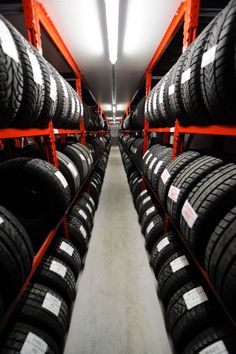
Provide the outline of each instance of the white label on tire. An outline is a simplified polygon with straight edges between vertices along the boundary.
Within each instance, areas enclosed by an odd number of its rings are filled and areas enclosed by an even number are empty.
[[[4,221],[4,220],[1,216],[0,218],[0,223],[1,225]]]
[[[162,104],[163,102],[163,97],[165,84],[164,82],[161,86],[159,93],[159,104]]]
[[[82,235],[85,240],[87,239],[87,234],[85,228],[81,225],[79,230],[81,231]]]
[[[92,184],[97,190],[97,185],[93,182],[91,182],[91,186]]]
[[[67,242],[62,241],[61,246],[60,244],[60,249],[62,250],[71,256],[72,256],[74,251],[73,247],[66,243]]]
[[[197,288],[192,289],[184,294],[183,297],[184,300],[188,310],[189,310],[198,305],[209,300],[202,286],[195,287]]]
[[[148,97],[145,102],[144,110],[145,114],[146,116],[147,114],[147,103]]]
[[[50,98],[51,98],[53,102],[55,102],[57,97],[57,87],[55,79],[51,76],[53,75],[49,75],[50,77]]]
[[[151,153],[146,160],[145,162],[146,166],[153,155]]]
[[[158,251],[158,252],[162,252],[160,251],[164,248],[170,243],[168,237],[165,237],[163,240],[158,243],[156,247]]]
[[[91,212],[89,213],[93,213],[92,209],[88,203],[86,203],[86,205],[87,209]]]
[[[155,207],[154,206],[150,208],[146,211],[146,216],[147,216],[155,210]]]
[[[170,138],[169,142],[172,146],[173,145],[174,139],[173,135],[171,135]]]
[[[187,223],[190,229],[191,228],[192,228],[195,222],[198,217],[198,215],[197,214],[188,201],[189,200],[186,200],[183,206],[182,211],[181,210],[182,215]]]
[[[79,214],[86,220],[87,220],[87,215],[83,212],[85,211],[79,210]]]
[[[86,160],[83,154],[81,153],[79,153],[79,155],[81,159],[81,160],[85,161]]]
[[[68,184],[65,178],[61,172],[59,171],[58,170],[55,174],[58,179],[59,179],[65,189],[68,185]]]
[[[45,354],[47,351],[48,347],[47,343],[38,336],[31,332],[29,332],[27,336],[21,349],[20,354]]]
[[[140,194],[140,196],[142,196],[148,192],[146,188],[145,190],[143,190]]]
[[[151,197],[149,196],[145,198],[142,203],[143,205],[146,204],[150,199],[151,201]]]
[[[71,96],[71,113],[74,114],[75,112],[75,100],[73,96]]]
[[[35,54],[31,53],[27,48],[27,53],[30,61],[33,73],[33,76],[34,80],[37,84],[41,86],[43,85],[43,80],[40,65],[37,58]]]
[[[55,129],[54,127],[54,134],[58,134],[59,133],[59,129]]]
[[[65,97],[68,98],[68,93],[66,85],[62,77],[60,77],[60,80],[63,88],[64,94]]]
[[[162,172],[161,177],[161,178],[164,184],[166,184],[166,183],[169,179],[171,176],[167,169],[166,169]]]
[[[170,265],[173,273],[174,273],[179,270],[187,266],[188,264],[189,266],[189,263],[185,255],[181,256],[175,259],[174,261],[170,262]]]
[[[177,202],[179,195],[180,191],[181,190],[173,185],[172,184],[169,190],[168,195],[168,196],[172,201]]]
[[[224,343],[223,340],[220,340],[208,346],[204,349],[199,352],[199,354],[229,354],[229,353],[226,348]]]
[[[157,108],[157,92],[155,92],[153,96],[153,105],[155,111]]]
[[[54,315],[58,316],[62,302],[62,301],[57,298],[51,294],[47,292],[43,302],[42,307],[53,313]]]
[[[65,277],[67,269],[66,268],[64,265],[54,260],[52,260],[51,264],[49,269],[54,272],[58,274],[63,278]]]
[[[132,185],[134,185],[138,179],[138,177],[136,177],[132,183]]]
[[[0,43],[3,51],[6,55],[10,57],[18,63],[19,63],[19,58],[17,48],[15,44],[14,40],[8,28],[5,23],[1,20],[0,21]]]
[[[72,175],[76,178],[78,174],[78,172],[74,165],[70,162],[67,164],[68,169],[71,171]]]
[[[138,183],[142,182],[142,178],[141,177],[138,181]]]
[[[203,68],[210,64],[210,63],[214,62],[215,58],[215,56],[217,45],[215,45],[204,53],[203,54],[201,63],[201,67]]]
[[[149,152],[149,150],[147,150],[143,156],[143,160],[145,157]]]
[[[136,154],[137,150],[138,149],[133,147],[132,150],[133,153]]]
[[[153,169],[152,168],[154,164],[157,160],[157,157],[153,158],[153,159],[150,164],[149,167],[149,169]]]
[[[188,68],[187,70],[182,73],[181,78],[181,84],[183,84],[189,80],[190,80],[191,74],[191,68]]]
[[[158,171],[163,163],[163,162],[161,159],[156,166],[154,170],[154,174],[157,174]]]
[[[91,198],[93,197],[89,197],[89,199],[95,208],[95,203],[93,199]]]
[[[151,110],[152,99],[151,97],[148,103],[148,112],[152,111]]]
[[[148,233],[153,229],[154,225],[154,222],[152,221],[149,225],[146,230],[146,234],[150,234]]]
[[[173,83],[170,87],[169,85],[168,92],[168,94],[169,96],[173,94],[174,94],[175,90],[175,86]]]

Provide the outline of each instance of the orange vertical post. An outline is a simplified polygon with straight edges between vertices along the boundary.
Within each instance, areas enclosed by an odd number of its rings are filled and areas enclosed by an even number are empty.
[[[195,40],[196,36],[197,28],[199,20],[200,2],[200,0],[186,0],[185,12],[184,21],[184,30],[183,47],[183,51]]]
[[[29,42],[33,44],[39,51],[42,55],[42,44],[40,26],[39,18],[37,8],[37,1],[35,0],[22,0],[23,10],[25,23],[27,31],[27,34]]]
[[[85,130],[84,117],[82,116],[80,124],[81,138],[81,143],[84,145],[86,145],[86,134]],[[76,81],[75,79],[76,83],[76,90],[82,101],[82,91],[81,76],[77,76]]]

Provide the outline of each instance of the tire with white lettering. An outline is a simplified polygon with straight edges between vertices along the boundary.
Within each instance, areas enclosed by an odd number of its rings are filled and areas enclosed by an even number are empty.
[[[171,148],[167,148],[159,158],[159,161],[157,161],[153,169],[152,173],[150,177],[150,181],[153,188],[153,189],[157,191],[158,190],[158,186],[160,179],[160,177],[162,173],[165,169],[167,165],[171,162],[172,158],[172,150]]]
[[[20,56],[12,35],[8,28],[8,23],[4,17],[0,16],[0,25],[3,32],[5,29],[5,39],[1,35],[0,54],[1,61],[0,76],[0,102],[1,112],[0,127],[2,128],[9,127],[16,116],[16,115],[19,110],[22,99],[23,93],[23,72],[21,60]],[[10,46],[11,50],[9,52],[6,46]]]
[[[65,81],[61,75],[52,67],[53,73],[56,81],[58,98],[55,113],[53,117],[53,124],[55,128],[63,128],[65,125],[67,118],[67,117],[69,110],[69,100],[67,88],[65,82]]]
[[[91,224],[91,230],[93,227],[93,217],[94,219],[93,210],[91,207],[90,203],[88,203],[87,199],[80,197],[79,198],[75,203],[74,206],[81,207],[83,209],[85,209],[85,212],[89,219]]]
[[[69,187],[64,177],[58,169],[46,161],[35,158],[22,157],[9,160],[0,164],[0,186],[1,202],[7,209],[11,210],[28,232],[34,245],[39,241],[36,235],[40,235],[55,225],[66,210],[70,200],[70,192]],[[22,201],[24,201],[24,207],[22,207]]]
[[[82,192],[79,197],[80,198],[86,200],[89,204],[92,209],[93,213],[93,217],[94,215],[96,210],[96,206],[94,201],[89,193],[85,192]]]
[[[76,280],[74,275],[71,269],[67,266],[68,265],[56,257],[48,255],[43,258],[40,263],[35,273],[34,277],[35,281],[46,286],[47,286],[57,292],[66,302],[69,309],[75,297],[75,290]]]
[[[167,327],[175,345],[180,350],[185,346],[187,342],[194,338],[196,335],[215,323],[216,319],[220,319],[221,311],[209,296],[207,289],[203,286],[202,281],[196,280],[192,280],[180,288],[171,298],[167,307]]]
[[[141,220],[142,217],[146,210],[153,206],[154,205],[154,201],[152,200],[151,196],[149,196],[144,199],[143,200],[141,204],[139,204],[139,209],[138,207],[137,212],[139,216],[139,220]]]
[[[80,220],[83,224],[86,230],[88,235],[90,235],[92,228],[93,222],[90,214],[86,208],[81,205],[79,205],[75,204],[70,210],[68,215],[70,216],[74,216]]]
[[[28,286],[21,298],[16,309],[16,320],[31,325],[43,330],[47,333],[60,345],[62,345],[64,338],[69,326],[69,319],[70,315],[68,307],[64,299],[58,294],[47,286],[38,283],[34,283]]]
[[[230,325],[229,323],[223,323],[216,324],[202,332],[193,339],[183,350],[183,354],[188,354],[209,353],[227,353],[232,354],[236,352],[235,333],[234,329]]]
[[[199,157],[200,157],[200,153],[196,151],[188,151],[178,156],[166,166],[166,172],[164,169],[163,174],[165,171],[166,177],[167,178],[162,177],[162,174],[161,176],[158,183],[158,195],[163,205],[166,206],[166,200],[169,189],[175,177],[178,173],[182,171],[182,169],[192,161]]]
[[[155,216],[151,220],[146,227],[144,235],[146,243],[146,247],[149,252],[150,254],[152,250],[154,245],[157,241],[163,234],[163,230],[164,224],[162,215],[159,215],[159,214]]]
[[[173,73],[173,72],[175,69],[175,64],[168,72],[166,75],[166,79],[163,94],[163,101],[161,109],[162,109],[162,113],[165,119],[167,127],[168,126],[172,127],[176,124],[175,123],[176,116],[173,116],[170,105],[170,100],[169,96],[174,93],[174,84],[171,84],[171,80]]]
[[[151,254],[151,258],[150,263],[155,275],[158,276],[160,269],[162,265],[166,260],[168,258],[173,254],[178,251],[183,249],[183,245],[180,242],[174,231],[170,231],[166,233],[161,237],[160,237],[153,247]]]
[[[152,205],[144,211],[143,215],[140,215],[140,220],[141,228],[143,235],[145,234],[146,230],[147,227],[153,218],[154,217],[161,214],[161,211],[159,207],[156,203],[152,203]]]
[[[74,245],[76,247],[80,254],[81,258],[83,258],[86,252],[87,252],[90,235],[88,235],[83,223],[76,217],[74,216],[70,216],[68,222],[68,228],[69,232],[70,240]]]
[[[236,319],[236,311],[235,300],[236,290],[235,286],[236,272],[236,259],[235,255],[236,239],[236,207],[233,207],[224,217],[219,223],[210,237],[206,250],[205,261],[206,270],[208,271],[209,277],[223,300],[225,305],[229,310],[232,317]]]
[[[77,279],[80,271],[81,269],[81,258],[79,253],[77,249],[71,242],[64,238],[60,237],[56,237],[56,238],[51,245],[48,253],[53,256],[54,256],[62,261],[68,265],[73,272],[75,279]]]
[[[156,144],[149,148],[143,156],[142,167],[142,171],[144,175],[146,175],[148,168],[148,164],[149,160],[151,157],[150,155],[156,154],[156,153],[160,152],[166,148],[164,145]]]
[[[180,288],[193,279],[196,279],[196,272],[184,250],[180,250],[172,255],[165,261],[161,267],[157,278],[158,286],[158,294],[165,308],[166,308],[170,299],[174,294]]]
[[[100,194],[98,186],[92,181],[90,179],[89,186],[89,193],[95,204],[95,209],[97,209],[99,200],[99,192]]]
[[[146,190],[140,192],[135,201],[135,207],[137,211],[139,210],[140,206],[145,199],[150,196],[149,190],[148,189],[144,189]]]
[[[44,97],[44,85],[41,68],[37,58],[33,50],[29,44],[24,38],[16,29],[16,28],[7,21],[7,25],[13,37],[19,53],[23,71],[23,95],[19,110],[11,126],[25,128],[34,127],[39,117],[43,107]]]
[[[236,112],[235,99],[234,93],[236,89],[235,70],[235,66],[236,16],[236,4],[235,0],[231,0],[218,17],[217,22],[212,33],[208,36],[208,40],[204,48],[204,52],[202,62],[202,66],[200,74],[202,95],[206,106],[212,117],[212,124],[234,124]],[[208,56],[206,60],[206,55]]]
[[[172,219],[179,228],[179,226],[181,211],[184,203],[189,193],[198,182],[203,178],[210,173],[215,169],[221,166],[224,163],[221,159],[205,155],[207,156],[202,156],[191,162],[186,166],[178,174],[173,180],[168,193],[167,198],[167,209]]]
[[[180,220],[180,224],[181,230],[193,253],[203,266],[206,247],[209,239],[216,226],[228,211],[235,205],[236,191],[236,165],[233,163],[229,163],[213,171],[196,184],[187,197],[188,205],[185,203],[182,209],[182,214]],[[189,209],[191,214],[190,219],[186,216]]]
[[[59,169],[64,176],[68,183],[70,189],[71,197],[73,197],[78,189],[80,185],[80,176],[78,171],[75,165],[71,159],[67,156],[61,152],[57,151],[57,156],[59,165]]]
[[[11,329],[4,342],[1,349],[1,354],[26,353],[36,353],[55,354],[59,354],[60,350],[56,341],[48,334],[42,330],[34,326],[29,325],[22,322],[16,322]]]
[[[142,189],[142,178],[140,178],[134,185],[131,191],[133,196],[133,200],[135,201],[140,193],[141,193]]]

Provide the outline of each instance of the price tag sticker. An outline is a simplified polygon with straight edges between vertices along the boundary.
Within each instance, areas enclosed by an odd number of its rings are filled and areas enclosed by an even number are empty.
[[[143,190],[140,194],[140,196],[142,196],[147,193],[148,193],[147,189]]]
[[[192,228],[195,222],[198,217],[198,215],[197,214],[188,201],[187,199],[184,204],[181,212],[183,217],[187,223],[190,228]]]
[[[169,96],[173,94],[174,94],[175,90],[175,86],[173,83],[170,87],[169,85],[168,92],[168,94]]]
[[[65,188],[69,185],[68,184],[65,178],[61,172],[59,171],[58,170],[55,174],[56,176],[60,181],[64,188]]]
[[[57,298],[51,294],[47,292],[43,302],[42,307],[53,313],[54,315],[58,316],[60,310],[61,304],[62,302]]]
[[[180,189],[176,187],[173,185],[172,184],[168,192],[168,196],[172,201],[177,202],[180,192]]]
[[[146,211],[146,214],[147,216],[155,210],[155,207],[154,206],[150,208]]]
[[[19,58],[17,48],[15,44],[14,40],[8,28],[4,22],[0,19],[0,41],[3,52],[10,57],[16,62],[19,63]]]
[[[90,212],[90,213],[94,214],[93,213],[92,209],[88,203],[86,203],[86,207]]]
[[[158,243],[156,247],[159,253],[160,251],[161,253],[162,248],[163,249],[170,243],[168,237],[165,237],[163,240]]]
[[[38,336],[31,332],[29,332],[27,336],[21,349],[20,354],[44,354],[47,352],[48,348],[48,347],[47,343]]]
[[[190,80],[191,74],[191,68],[188,68],[187,70],[182,73],[181,80],[181,84],[183,84],[188,81]]]
[[[67,269],[66,268],[64,265],[54,260],[53,259],[50,266],[50,270],[59,275],[63,278],[65,277]]]
[[[4,220],[1,216],[0,218],[0,223],[1,225],[4,221]]]
[[[73,255],[74,250],[72,246],[63,241],[62,242],[60,246],[61,251],[62,250],[71,256]]]
[[[153,166],[157,160],[157,157],[154,157],[149,166],[149,169],[152,169]]]
[[[224,343],[223,340],[220,340],[208,346],[204,349],[199,352],[199,354],[229,354],[229,353],[226,348]]]
[[[162,172],[161,177],[161,178],[164,184],[166,184],[166,183],[169,179],[171,176],[167,169],[166,169]]]
[[[87,215],[83,212],[85,211],[79,210],[79,214],[86,220],[87,220]]]
[[[67,166],[70,171],[71,171],[72,175],[76,178],[78,174],[78,172],[74,165],[70,162],[69,162]]]
[[[41,86],[43,85],[43,80],[40,65],[37,58],[35,54],[31,53],[27,48],[27,53],[30,61],[33,73],[33,75],[35,83],[36,83]]]
[[[153,229],[154,225],[154,224],[153,220],[148,226],[146,230],[146,234],[150,234],[148,233]]]
[[[157,174],[158,171],[163,163],[163,162],[161,159],[157,164],[155,168],[153,173],[156,174]]]
[[[151,201],[151,197],[149,196],[145,198],[142,203],[143,205],[146,204],[150,199]]]
[[[153,155],[151,153],[146,160],[145,162],[146,166]]]
[[[189,266],[189,263],[185,255],[181,256],[177,258],[171,262],[170,263],[171,268],[173,273],[174,273],[183,268],[187,266],[188,264]]]
[[[87,234],[85,228],[81,225],[79,229],[81,231],[82,235],[85,240],[87,239]]]
[[[165,84],[164,82],[161,86],[159,94],[159,104],[163,104],[163,100],[164,90]]]
[[[202,286],[200,286],[193,289],[192,289],[184,294],[183,297],[184,300],[188,310],[189,310],[198,305],[209,300]]]
[[[207,52],[203,53],[201,64],[202,69],[203,68],[210,64],[210,63],[214,62],[215,58],[216,51],[217,45],[214,46],[206,51]]]
[[[55,79],[51,76],[53,75],[49,75],[50,77],[50,98],[51,98],[53,102],[55,102],[57,97],[57,87]]]

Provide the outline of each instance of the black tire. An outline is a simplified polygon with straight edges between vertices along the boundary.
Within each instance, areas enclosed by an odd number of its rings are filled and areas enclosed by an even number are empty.
[[[132,193],[134,202],[135,204],[135,201],[142,190],[142,178],[140,178],[135,184],[132,190]]]
[[[66,146],[62,149],[62,152],[72,160],[77,169],[79,173],[80,179],[80,181],[82,181],[84,177],[84,165],[81,159],[81,157],[77,149],[76,149],[70,145]]]
[[[180,216],[183,205],[189,193],[198,182],[203,178],[210,173],[215,169],[221,166],[224,163],[221,159],[210,156],[202,156],[191,162],[180,171],[178,175],[174,179],[169,189],[167,199],[167,210],[175,224],[179,227]]]
[[[86,252],[87,252],[90,235],[88,235],[85,228],[83,223],[74,216],[71,216],[68,221],[68,225],[70,240],[72,242],[79,252],[82,259]]]
[[[207,290],[202,286],[202,282],[197,280],[192,280],[180,288],[172,297],[169,302],[167,309],[167,326],[174,343],[178,349],[182,349],[186,344],[189,341],[201,332],[213,324],[215,323],[216,317],[220,318],[221,313],[218,308],[216,312],[216,307],[212,300],[209,297]],[[191,294],[195,295],[195,301],[191,302],[192,298]],[[187,297],[189,301],[186,303]]]
[[[236,171],[235,164],[231,163],[232,164],[227,164],[215,170],[200,181],[192,190],[187,197],[190,207],[185,203],[182,209],[182,213],[180,221],[181,230],[192,251],[201,264],[204,264],[204,257],[207,244],[209,239],[217,224],[230,209],[235,205],[236,191]],[[188,208],[192,208],[195,214],[191,220],[187,223],[185,218],[183,216]]]
[[[150,263],[157,278],[159,272],[162,265],[166,260],[168,258],[173,254],[178,251],[183,249],[183,247],[180,242],[174,231],[170,231],[161,236],[155,244],[152,250]]]
[[[36,327],[45,331],[54,339],[59,346],[63,343],[64,338],[69,326],[69,311],[66,303],[61,296],[46,286],[40,284],[34,283],[28,287],[20,300],[16,309],[16,317],[17,321],[20,321]],[[48,307],[51,303],[55,306]]]
[[[141,191],[139,195],[137,197],[135,203],[136,210],[139,210],[140,206],[145,199],[150,196],[150,194],[148,190],[149,189],[144,189],[146,190]]]
[[[74,206],[75,205],[82,208],[83,209],[85,209],[86,213],[87,214],[91,224],[91,231],[93,227],[93,219],[94,213],[93,215],[93,210],[90,203],[89,204],[88,200],[82,197],[78,197],[80,198],[75,202]]]
[[[65,82],[65,81],[56,70],[52,67],[51,67],[57,86],[57,91],[58,97],[57,104],[54,116],[53,117],[53,124],[55,128],[64,128],[68,113],[69,109],[69,98],[67,88]]]
[[[13,37],[17,47],[20,57],[22,65],[23,71],[23,95],[20,107],[18,112],[11,126],[23,128],[34,127],[39,117],[43,107],[44,99],[44,87],[43,76],[40,64],[32,46],[29,45],[29,44],[19,32],[8,22],[7,23],[8,27]]]
[[[59,354],[60,352],[59,348],[56,341],[48,334],[42,330],[30,325],[20,322],[16,322],[13,327],[10,331],[5,341],[2,346],[1,350],[1,354],[11,354],[22,353],[22,352],[26,353],[26,350],[32,350],[32,353],[39,353],[39,352],[47,354]]]
[[[19,220],[32,237],[33,243],[37,241],[35,234],[42,233],[43,230],[48,229],[56,224],[67,208],[70,198],[69,186],[61,173],[54,166],[47,162],[39,159],[29,158],[18,158],[6,161],[0,164],[0,185],[1,203],[13,213]],[[24,208],[22,208],[22,199],[24,202]]]
[[[153,206],[154,203],[150,195],[148,196],[144,199],[143,199],[141,204],[140,204],[138,209],[137,212],[139,216],[139,221],[140,221],[143,214],[144,214],[146,210]]]
[[[79,189],[80,183],[80,176],[78,171],[75,165],[71,159],[67,156],[61,152],[57,151],[57,156],[59,164],[59,169],[64,176],[68,183],[70,190],[71,197],[73,197],[78,189]]]
[[[87,209],[80,205],[76,204],[70,209],[69,216],[69,217],[73,216],[79,219],[83,224],[85,228],[88,235],[90,235],[92,230],[93,225],[91,216],[88,212]]]
[[[183,354],[197,354],[205,351],[205,353],[210,353],[210,351],[213,353],[223,353],[223,352],[227,353],[232,354],[236,352],[235,336],[235,330],[227,323],[223,323],[219,324],[216,324],[212,327],[209,328],[202,332],[193,339],[184,349]]]
[[[86,192],[82,192],[79,197],[79,198],[83,198],[84,199],[89,203],[91,208],[92,208],[93,212],[93,216],[94,215],[96,210],[96,206],[94,201],[90,194]]]
[[[35,281],[46,286],[56,291],[66,302],[69,309],[75,297],[75,290],[76,280],[72,271],[67,265],[67,264],[62,261],[56,257],[50,255],[43,258],[40,263],[36,271],[35,276]]]
[[[165,169],[162,173],[165,174],[166,178],[162,178],[162,174],[160,177],[158,184],[158,195],[163,205],[166,206],[166,200],[169,189],[175,177],[186,166],[192,161],[199,157],[200,157],[200,153],[196,151],[188,151],[180,155],[174,160],[167,165]]]
[[[0,127],[2,128],[9,127],[16,116],[19,110],[23,95],[23,71],[22,66],[21,59],[12,35],[8,28],[8,23],[4,17],[0,16],[0,24],[2,28],[4,28],[6,36],[5,38],[1,38],[0,53],[1,62],[0,73],[1,73],[0,78],[0,108],[1,112]],[[8,53],[5,48],[6,42],[14,49],[12,53]]]
[[[196,272],[194,268],[186,255],[185,251],[182,250],[175,253],[166,260],[165,263],[161,266],[160,271],[157,278],[158,286],[158,294],[165,308],[166,308],[168,304],[170,299],[178,289],[179,289],[191,280],[196,278]]]
[[[99,201],[99,196],[100,192],[99,187],[93,182],[95,181],[90,180],[89,184],[88,185],[89,193],[91,197],[95,204],[95,208],[97,209]]]
[[[75,246],[69,241],[61,237],[56,237],[49,249],[49,254],[61,260],[68,265],[73,272],[75,279],[77,279],[80,271],[81,269],[81,258],[79,253]]]
[[[145,230],[144,236],[145,238],[146,243],[146,247],[149,252],[149,254],[152,250],[154,246],[154,245],[157,241],[163,234],[163,229],[164,225],[163,218],[161,215],[157,215],[152,218],[152,219],[148,224]]]
[[[154,145],[147,150],[143,156],[142,167],[142,171],[144,175],[146,175],[148,168],[148,163],[152,156],[155,155],[165,149],[166,147],[162,145],[158,144]]]
[[[204,48],[204,53],[202,59],[207,51],[215,47],[215,51],[214,60],[204,66],[204,60],[202,62],[200,75],[201,81],[201,89],[205,104],[212,117],[212,124],[234,124],[236,112],[235,99],[234,93],[236,89],[235,71],[235,67],[236,17],[236,5],[235,0],[231,0],[218,17],[215,25],[213,28],[211,35],[208,36],[208,40]]]
[[[161,176],[167,165],[171,162],[172,156],[172,150],[171,148],[168,148],[159,156],[159,160],[154,167],[152,173],[150,177],[150,181],[153,189],[155,190],[153,191],[158,191],[158,186],[160,179]]]

